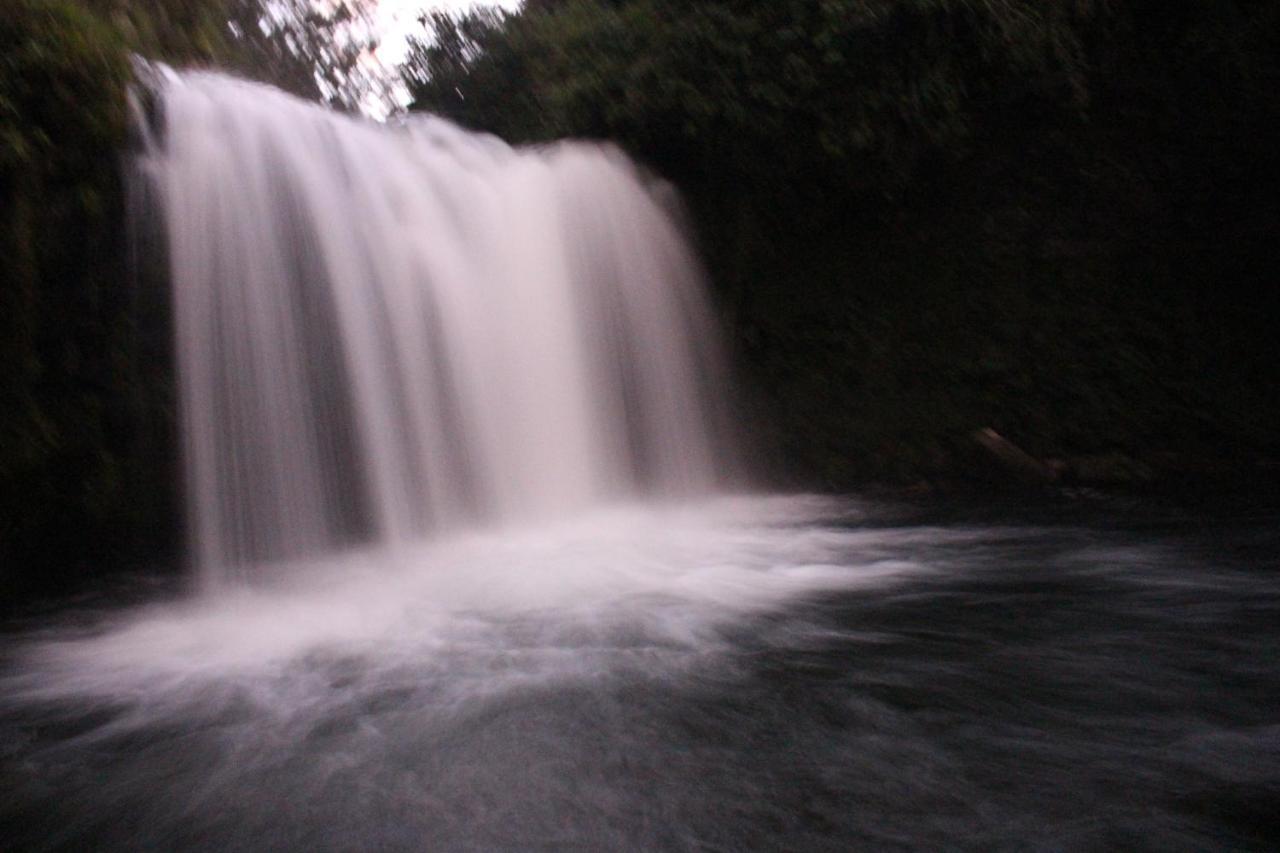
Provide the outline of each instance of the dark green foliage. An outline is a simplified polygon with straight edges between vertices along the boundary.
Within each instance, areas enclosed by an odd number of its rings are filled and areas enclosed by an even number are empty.
[[[686,168],[745,169],[762,165],[823,168],[822,182],[861,183],[900,180],[930,148],[962,153],[978,112],[1043,88],[1079,106],[1087,97],[1080,23],[1092,19],[1094,4],[1086,0],[979,3],[966,0],[798,0],[765,4],[707,0],[677,3],[665,0],[606,3],[595,0],[535,4],[519,17],[471,16],[455,22],[438,15],[429,22],[438,35],[433,44],[422,44],[409,64],[420,105],[521,139],[568,133],[611,136],[652,157],[678,159]],[[537,107],[507,112],[498,106],[513,96]]]
[[[970,431],[989,424],[1039,455],[1068,457],[1120,452],[1170,472],[1219,460],[1241,468],[1277,450],[1280,309],[1273,280],[1279,242],[1280,4],[1238,0],[1119,0],[801,0],[760,3],[730,0],[539,0],[515,16],[432,21],[444,38],[419,45],[408,70],[417,105],[522,143],[569,135],[613,138],[685,189],[733,337],[785,470],[834,487],[862,481],[973,474]]]
[[[0,11],[0,247],[0,501],[0,582],[17,583],[14,563],[23,563],[23,583],[38,585],[81,561],[118,555],[155,503],[139,493],[138,456],[128,434],[129,406],[139,389],[123,270],[119,177],[116,160],[124,137],[128,56],[113,30],[76,4],[17,0]]]

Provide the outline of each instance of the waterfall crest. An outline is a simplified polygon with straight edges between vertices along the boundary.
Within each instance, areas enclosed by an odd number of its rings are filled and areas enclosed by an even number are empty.
[[[255,564],[322,553],[360,542],[391,543],[466,524],[535,520],[618,499],[708,492],[725,479],[732,456],[724,404],[725,368],[698,267],[662,194],[614,147],[575,142],[522,150],[426,116],[390,128],[336,114],[262,86],[201,72],[171,75],[155,90],[157,127],[145,134],[138,165],[164,232],[173,291],[181,421],[190,533],[201,576],[215,585]]]

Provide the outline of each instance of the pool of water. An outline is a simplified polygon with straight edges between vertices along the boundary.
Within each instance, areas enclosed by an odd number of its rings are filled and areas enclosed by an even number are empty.
[[[1085,496],[1035,504],[937,500],[923,503],[788,496],[728,498],[696,505],[611,508],[563,524],[472,533],[398,550],[356,551],[271,571],[251,590],[192,597],[146,577],[122,591],[44,609],[7,625],[0,674],[0,828],[5,849],[424,850],[1276,849],[1280,835],[1280,512],[1243,503],[1215,512]]]

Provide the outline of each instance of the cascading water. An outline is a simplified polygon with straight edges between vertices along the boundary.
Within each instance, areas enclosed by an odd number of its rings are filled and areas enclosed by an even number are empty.
[[[431,120],[392,131],[334,116],[265,89],[195,74],[162,85],[137,211],[146,223],[162,213],[172,263],[194,532],[208,581],[299,555],[217,595],[187,596],[147,575],[0,626],[0,844],[7,850],[447,850],[1280,849],[1273,812],[1280,781],[1280,514],[1250,501],[1243,517],[1188,512],[1133,497],[970,504],[952,492],[939,501],[734,495],[673,502],[634,498],[710,490],[724,471],[720,368],[696,273],[671,219],[620,154],[578,144],[525,153]]]
[[[203,578],[214,583],[250,564],[330,551],[353,541],[395,542],[473,521],[545,518],[617,498],[710,491],[727,471],[724,371],[698,268],[661,193],[614,147],[574,143],[524,151],[428,117],[391,129],[328,112],[270,89],[212,74],[171,75],[155,91],[160,127],[147,139],[139,167],[161,209],[175,297],[178,365],[191,532]]]

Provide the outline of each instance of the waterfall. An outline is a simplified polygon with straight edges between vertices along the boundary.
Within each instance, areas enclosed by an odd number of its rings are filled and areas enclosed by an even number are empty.
[[[197,570],[208,585],[247,574],[258,564],[330,552],[356,543],[395,544],[465,525],[534,522],[611,501],[705,493],[724,481],[732,456],[725,407],[725,369],[700,273],[663,186],[649,179],[613,146],[572,142],[525,150],[427,116],[390,127],[334,113],[272,89],[210,73],[168,74],[152,94],[155,106],[135,171],[147,182],[148,216],[161,222],[173,291],[180,414],[189,528]]]

